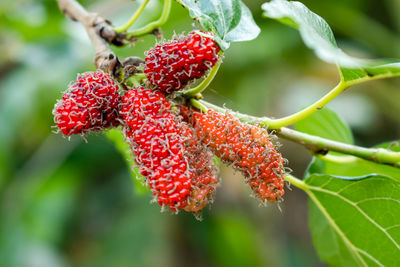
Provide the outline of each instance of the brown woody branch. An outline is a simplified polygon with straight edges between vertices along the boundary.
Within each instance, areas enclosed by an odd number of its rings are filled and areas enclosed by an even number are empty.
[[[63,13],[72,20],[80,22],[84,26],[87,33],[96,50],[94,63],[97,68],[109,73],[116,75],[120,68],[121,64],[118,58],[112,50],[110,49],[109,44],[120,46],[125,45],[125,36],[114,31],[109,21],[108,21],[96,13],[90,13],[75,0],[57,0],[60,8]]]

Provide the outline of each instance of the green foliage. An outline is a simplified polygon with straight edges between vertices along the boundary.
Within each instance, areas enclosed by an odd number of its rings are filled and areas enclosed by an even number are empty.
[[[400,229],[398,223],[400,219],[400,183],[382,175],[371,175],[352,180],[339,179],[333,176],[327,175],[313,174],[305,180],[307,187],[306,191],[310,197],[309,204],[309,223],[311,230],[314,244],[320,257],[329,264],[333,266],[396,266],[400,257]]]
[[[271,205],[266,209],[258,208],[256,202],[234,182],[237,176],[232,176],[222,167],[224,189],[218,191],[218,198],[211,211],[205,211],[203,222],[197,222],[191,216],[160,214],[158,205],[149,205],[151,196],[136,178],[139,174],[126,168],[133,165],[130,153],[119,129],[107,132],[108,144],[103,136],[90,136],[86,145],[78,138],[68,142],[58,135],[49,136],[53,123],[50,112],[62,89],[80,72],[93,70],[93,49],[80,25],[65,19],[54,1],[24,1],[0,3],[1,47],[4,51],[0,57],[0,218],[0,265],[9,266],[116,266],[164,266],[185,265],[258,266],[318,266],[317,258],[308,242],[308,231],[304,226],[304,202],[290,199],[297,194],[289,191],[280,213]],[[313,85],[330,83],[336,76],[308,55],[295,31],[259,17],[259,7],[255,1],[246,1],[263,31],[260,35],[249,9],[239,0],[179,0],[190,12],[174,3],[169,20],[162,28],[167,39],[173,32],[190,31],[190,17],[196,18],[205,29],[215,32],[225,54],[224,63],[205,96],[213,101],[233,105],[235,109],[270,116],[279,116],[285,113],[290,94],[303,101],[310,96],[301,93],[309,84],[304,85],[303,76]],[[318,155],[313,158],[302,187],[309,196],[309,222],[314,244],[321,259],[334,266],[380,265],[393,266],[399,257],[399,193],[400,169],[342,154],[329,152],[326,156]],[[266,15],[298,29],[304,42],[324,61],[338,64],[343,80],[349,85],[377,78],[400,76],[398,62],[387,61],[375,62],[351,57],[338,48],[331,29],[325,21],[298,2],[275,1],[263,5]],[[374,1],[328,1],[310,0],[306,2],[311,8],[321,7],[326,14],[333,29],[362,43],[372,45],[367,49],[348,40],[342,44],[351,44],[352,51],[384,56],[398,53],[400,22],[395,3],[389,1],[385,4],[394,15],[389,19],[384,15],[371,12],[382,5]],[[295,125],[298,131],[350,144],[373,143],[398,138],[398,131],[391,120],[375,106],[385,107],[398,121],[396,99],[397,81],[377,83],[380,90],[366,83],[361,93],[370,101],[367,107],[380,116],[378,121],[361,125],[369,131],[351,133],[350,128],[333,112],[325,108]],[[113,14],[117,8],[112,1],[78,1],[90,10],[102,13],[116,25],[119,19],[130,16],[133,10],[125,7]],[[143,52],[154,45],[154,36],[146,36],[132,48],[114,48],[120,58],[134,55],[143,57]],[[151,2],[135,27],[154,20],[163,0]],[[289,156],[297,160],[305,157],[302,149],[292,149]],[[378,146],[396,151],[400,149],[389,142]],[[238,43],[227,50],[231,42],[251,40],[259,36],[254,42]],[[129,176],[133,179],[135,191],[133,195]],[[338,105],[344,105],[339,97]]]
[[[333,266],[392,266],[395,262],[394,258],[400,257],[400,233],[397,226],[400,219],[400,169],[372,162],[355,157],[329,152],[327,156],[314,157],[306,173],[305,190],[309,196],[309,222],[314,244],[321,259]],[[347,125],[332,111],[325,109],[296,124],[296,129],[311,134],[316,134],[323,137],[346,143],[353,143],[351,132]]]
[[[43,254],[43,258],[55,266],[60,266],[62,262],[62,255],[52,248],[62,242],[67,227],[67,223],[73,212],[77,196],[83,180],[82,174],[70,169],[66,166],[53,175],[49,175],[45,172],[33,173],[24,177],[29,181],[16,177],[7,189],[8,194],[2,195],[2,201],[3,205],[0,208],[0,212],[2,220],[0,224],[0,251],[1,265],[6,266],[29,266],[29,262],[34,261],[38,253]],[[14,193],[19,191],[19,195]],[[21,258],[19,255],[25,255]]]
[[[128,143],[125,142],[125,138],[122,132],[122,130],[118,129],[112,129],[107,131],[106,135],[109,140],[114,144],[116,148],[121,154],[130,170],[131,179],[134,185],[135,191],[139,194],[149,193],[149,189],[145,186],[144,181],[144,177],[140,174],[135,162],[132,156],[132,152],[130,148]]]
[[[353,177],[366,175],[371,174],[380,174],[388,176],[400,181],[400,169],[387,165],[379,164],[374,162],[351,156],[349,156],[337,153],[335,154],[330,152],[327,157],[314,158],[309,166],[309,170],[312,169],[312,172],[329,174],[332,175]]]
[[[281,22],[298,29],[305,44],[314,51],[319,58],[329,63],[337,64],[341,73],[342,80],[346,82],[357,83],[376,78],[391,77],[400,75],[400,62],[395,62],[387,60],[379,60],[374,61],[355,58],[348,55],[338,48],[333,33],[331,29],[324,19],[311,11],[304,5],[296,1],[275,0],[263,4],[264,15],[267,17],[281,21]]]
[[[348,126],[343,122],[335,112],[327,108],[323,108],[306,119],[299,122],[295,125],[296,130],[313,135],[319,136],[325,138],[346,143],[353,144],[354,142],[352,133]]]
[[[230,42],[237,42],[255,39],[259,35],[260,31],[259,27],[255,24],[250,10],[243,4],[241,0],[204,0],[200,1],[196,0],[177,0],[188,9],[190,16],[198,20],[203,27],[208,31],[214,32],[220,45],[223,50],[229,49]]]
[[[262,266],[262,262],[260,258],[260,252],[258,247],[259,243],[256,234],[253,229],[254,226],[245,218],[239,218],[235,216],[218,215],[212,223],[212,228],[208,235],[210,240],[215,240],[210,244],[212,247],[212,253],[215,255],[218,266]]]

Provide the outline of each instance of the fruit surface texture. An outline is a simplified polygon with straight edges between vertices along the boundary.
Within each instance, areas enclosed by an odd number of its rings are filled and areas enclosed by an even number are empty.
[[[121,101],[121,98],[118,92],[119,87],[115,82],[110,75],[100,71],[89,72],[78,75],[76,81],[70,85],[63,95],[62,99],[57,102],[54,108],[53,113],[55,122],[62,133],[67,136],[74,134],[84,134],[90,131],[100,131],[106,128],[119,125],[118,114],[118,107]]]
[[[227,163],[232,164],[235,168],[243,173],[247,182],[251,187],[255,196],[263,201],[267,200],[273,202],[279,200],[284,194],[284,182],[283,178],[284,174],[284,160],[274,147],[269,135],[265,129],[243,123],[229,114],[222,114],[208,109],[208,112],[203,114],[194,111],[192,119],[196,129],[196,134],[201,141],[212,149],[214,153]]]
[[[210,152],[195,138],[193,130],[187,123],[181,121],[181,117],[172,110],[171,104],[160,91],[140,87],[128,90],[123,99],[121,113],[125,122],[124,133],[132,149],[141,174],[145,177],[159,205],[169,208],[174,211],[182,210],[196,212],[205,207],[214,194],[217,181]]]
[[[196,79],[203,77],[209,69],[215,65],[219,58],[218,53],[220,49],[217,43],[212,38],[193,32],[185,36],[177,38],[165,43],[159,44],[152,49],[148,51],[145,60],[145,66],[144,71],[151,84],[159,90],[168,93],[183,89],[187,84]]]

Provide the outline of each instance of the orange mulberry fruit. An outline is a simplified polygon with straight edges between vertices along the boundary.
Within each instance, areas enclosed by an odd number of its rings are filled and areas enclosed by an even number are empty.
[[[193,122],[196,130],[196,134],[201,141],[212,149],[212,151],[224,161],[233,164],[234,167],[243,173],[254,194],[263,201],[267,200],[273,202],[279,200],[284,194],[284,160],[274,147],[270,140],[270,136],[265,129],[240,122],[238,119],[229,114],[223,114],[209,109],[207,113],[202,114],[195,111],[193,115]]]

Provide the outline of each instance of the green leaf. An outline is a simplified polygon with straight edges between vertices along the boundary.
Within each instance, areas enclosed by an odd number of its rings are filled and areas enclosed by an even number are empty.
[[[222,50],[229,48],[230,42],[238,42],[251,40],[256,38],[260,32],[259,28],[256,24],[249,9],[243,4],[241,0],[176,0],[188,9],[191,17],[197,20],[205,30],[214,32],[216,36],[216,40],[220,45]]]
[[[389,165],[385,165],[362,159],[357,157],[345,155],[337,153],[329,153],[326,157],[316,158],[313,159],[308,168],[308,173],[322,173],[330,175],[351,177],[372,174],[381,174],[395,179],[400,182],[400,168],[393,167]]]
[[[394,141],[387,142],[374,146],[377,148],[383,148],[388,149],[395,152],[400,152],[400,140],[396,140]]]
[[[325,107],[321,110],[295,124],[296,130],[306,133],[337,141],[346,143],[353,144],[354,142],[353,136],[351,131],[347,124],[333,111]]]
[[[263,4],[262,7],[265,16],[276,20],[295,28],[299,31],[304,42],[308,47],[312,49],[319,58],[329,63],[333,63],[338,65],[343,81],[354,84],[373,79],[400,76],[400,61],[381,60],[377,61],[361,59],[349,56],[345,53],[337,46],[332,30],[324,19],[311,11],[303,4],[296,1],[274,0]]]
[[[125,137],[120,129],[112,129],[108,131],[107,130],[106,135],[109,140],[114,143],[115,146],[125,160],[127,165],[131,168],[130,175],[133,182],[136,193],[141,194],[149,191],[147,187],[143,183],[144,178],[139,172],[139,170],[132,157],[130,148],[128,143],[125,142]]]
[[[321,259],[333,266],[396,266],[400,257],[400,183],[388,177],[380,175],[372,175],[361,177],[356,181],[343,180],[329,175],[320,175],[314,174],[305,180],[306,191],[310,198],[309,205],[309,221],[313,242]]]

